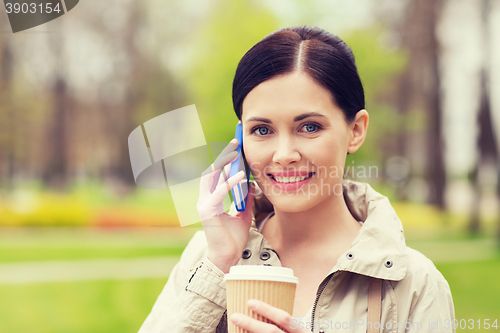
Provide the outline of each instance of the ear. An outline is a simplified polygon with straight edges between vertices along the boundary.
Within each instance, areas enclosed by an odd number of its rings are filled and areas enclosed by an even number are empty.
[[[349,124],[350,134],[350,138],[347,151],[349,153],[354,153],[360,148],[363,143],[365,139],[369,122],[369,116],[367,111],[363,109],[357,112],[356,116],[352,123]]]

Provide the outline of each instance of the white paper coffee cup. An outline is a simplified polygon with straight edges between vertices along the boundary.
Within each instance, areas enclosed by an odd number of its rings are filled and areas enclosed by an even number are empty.
[[[247,333],[247,331],[239,328],[230,321],[230,318],[233,313],[241,313],[264,322],[271,322],[270,320],[255,313],[247,307],[247,301],[250,299],[258,299],[292,314],[295,298],[296,287],[299,281],[297,277],[295,277],[291,268],[275,266],[251,265],[239,265],[231,267],[229,273],[224,276],[226,285],[228,329],[229,333]]]

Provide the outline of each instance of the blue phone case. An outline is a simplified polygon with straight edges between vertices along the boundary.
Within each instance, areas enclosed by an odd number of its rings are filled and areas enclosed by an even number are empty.
[[[235,137],[238,141],[238,146],[236,150],[238,152],[238,156],[236,160],[231,163],[230,173],[230,177],[234,176],[237,173],[242,169],[245,173],[247,178],[245,178],[231,189],[232,194],[235,204],[237,211],[245,211],[247,202],[248,191],[249,177],[249,172],[245,170],[245,166],[243,161],[241,157],[241,152],[243,136],[242,126],[239,122],[236,128]]]

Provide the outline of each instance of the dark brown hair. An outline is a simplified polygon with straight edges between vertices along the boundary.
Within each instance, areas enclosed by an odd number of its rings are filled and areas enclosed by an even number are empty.
[[[237,116],[241,120],[243,102],[248,93],[259,84],[276,76],[291,73],[298,70],[303,71],[331,93],[334,103],[343,110],[347,122],[351,122],[358,111],[365,108],[364,90],[356,68],[354,56],[350,48],[338,37],[322,29],[314,27],[301,26],[281,29],[270,34],[251,48],[240,61],[236,70],[232,92],[234,109]]]

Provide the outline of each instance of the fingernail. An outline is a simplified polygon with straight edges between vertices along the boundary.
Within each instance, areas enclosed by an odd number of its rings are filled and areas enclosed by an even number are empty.
[[[241,319],[241,315],[236,313],[233,313],[231,316],[231,321],[236,324],[239,323],[240,319]]]
[[[231,140],[230,143],[232,143],[236,144],[237,143],[237,139],[235,138]]]
[[[257,303],[256,301],[251,299],[252,300],[248,300],[247,304],[249,308],[254,309],[258,308],[257,307]]]

